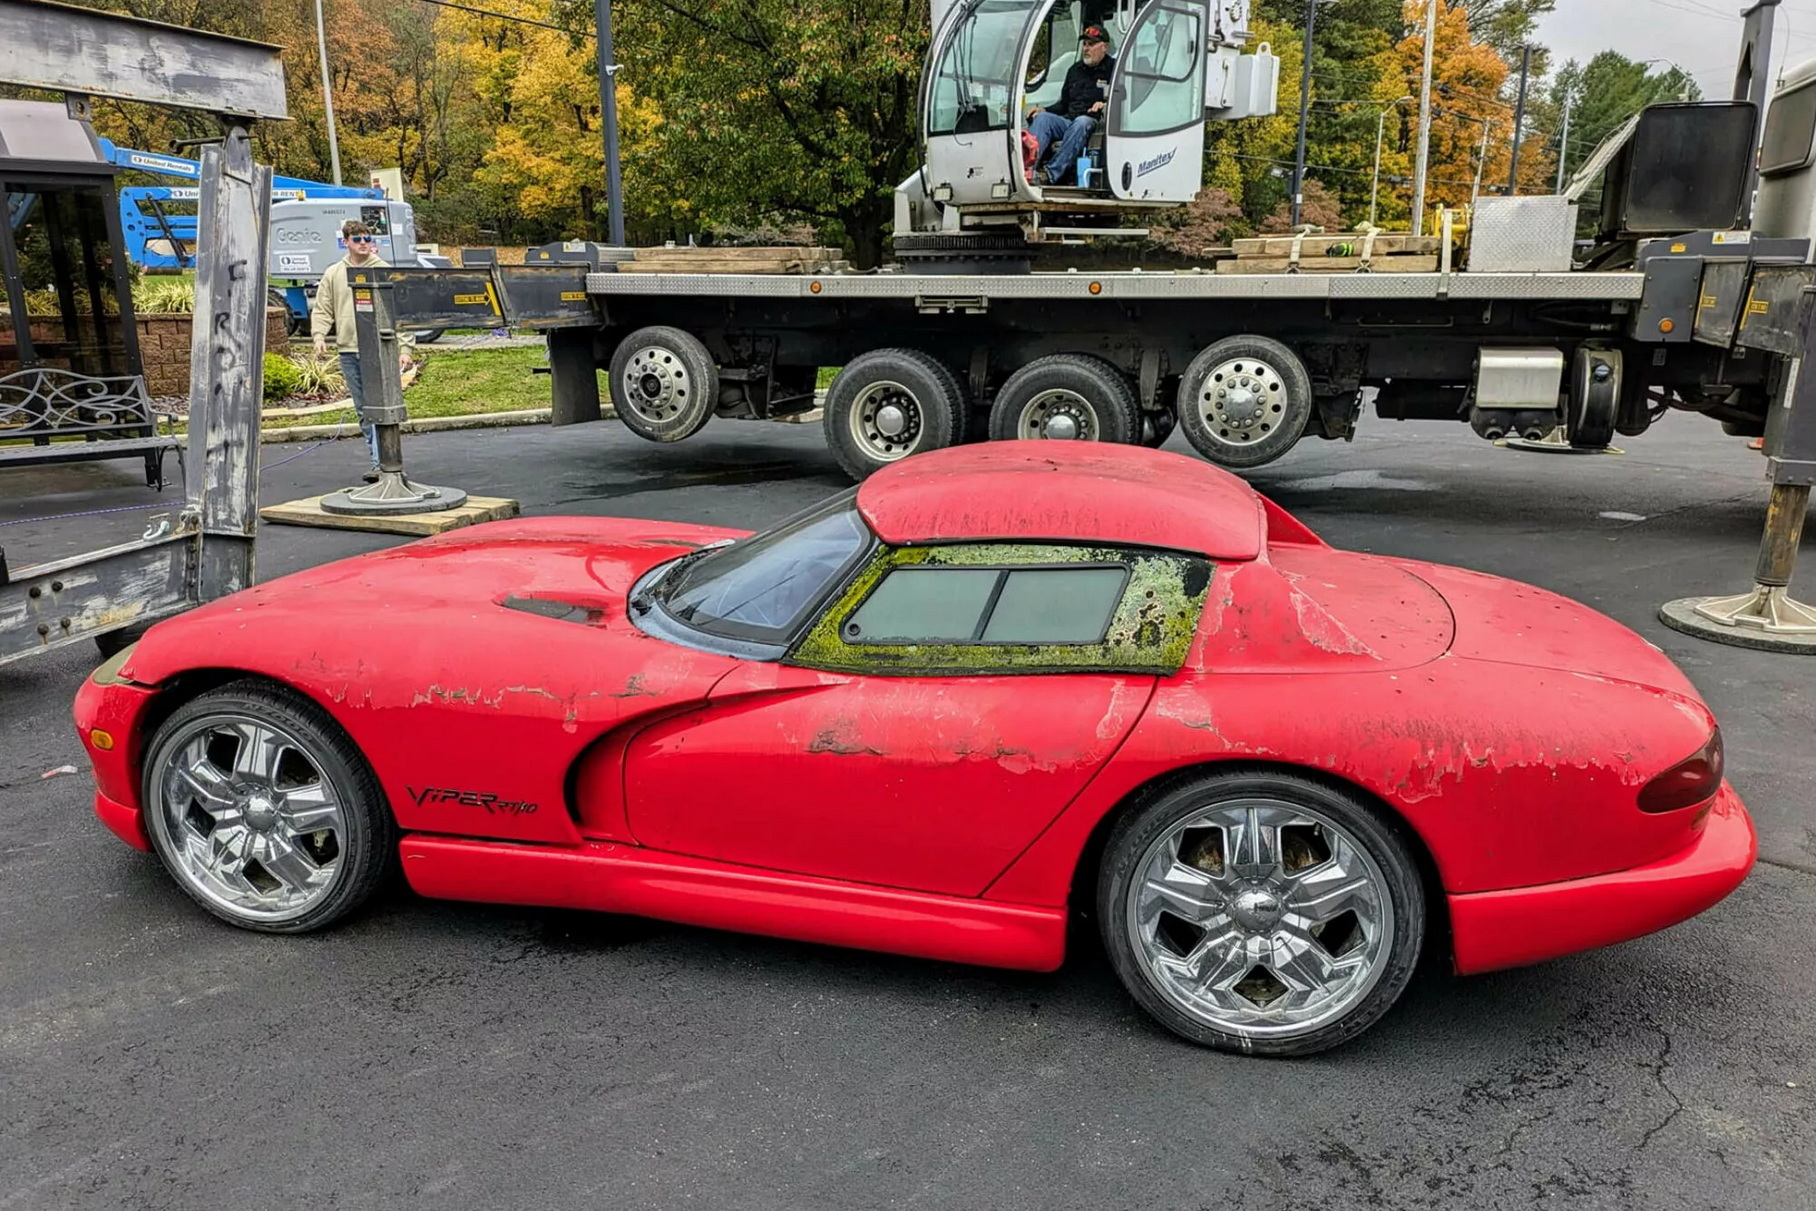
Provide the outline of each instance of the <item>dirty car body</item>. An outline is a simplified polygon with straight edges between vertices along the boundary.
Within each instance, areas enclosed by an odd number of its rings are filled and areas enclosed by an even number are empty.
[[[205,908],[253,929],[313,928],[354,905],[322,900],[365,845],[393,849],[412,888],[431,897],[604,910],[940,959],[1045,971],[1061,965],[1072,911],[1093,911],[1130,993],[1172,1030],[1210,1045],[1290,1054],[1337,1044],[1386,1012],[1425,946],[1444,946],[1464,974],[1532,962],[1653,932],[1711,906],[1741,882],[1755,855],[1751,822],[1721,773],[1717,723],[1682,673],[1640,637],[1577,603],[1528,586],[1439,565],[1337,551],[1235,477],[1188,458],[1130,447],[1021,442],[959,448],[912,458],[765,534],[613,518],[549,518],[483,525],[284,577],[160,624],[83,687],[75,715],[97,775],[97,814],[119,837],[158,854]]]

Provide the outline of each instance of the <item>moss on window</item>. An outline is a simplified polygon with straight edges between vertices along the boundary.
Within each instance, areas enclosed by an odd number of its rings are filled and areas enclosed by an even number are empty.
[[[992,673],[1030,673],[1064,671],[1116,671],[1170,674],[1183,664],[1205,604],[1211,575],[1205,560],[1182,555],[1111,548],[1018,543],[981,543],[883,549],[789,654],[786,662],[830,671],[911,674],[961,672]],[[1049,566],[1065,564],[1126,564],[1132,573],[1102,642],[1083,644],[847,644],[843,638],[843,625],[886,574],[903,566]]]

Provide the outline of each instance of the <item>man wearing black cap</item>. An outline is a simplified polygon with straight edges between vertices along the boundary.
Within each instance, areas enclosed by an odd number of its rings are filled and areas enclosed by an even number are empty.
[[[1115,60],[1109,53],[1109,38],[1101,25],[1091,24],[1082,31],[1080,55],[1067,72],[1058,104],[1051,110],[1035,107],[1027,115],[1027,127],[1039,143],[1036,162],[1054,146],[1041,183],[1056,183],[1068,176],[1093,130],[1100,124],[1107,105]]]

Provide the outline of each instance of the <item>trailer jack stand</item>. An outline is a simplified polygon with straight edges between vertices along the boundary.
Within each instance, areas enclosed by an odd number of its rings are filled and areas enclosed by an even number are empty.
[[[1775,484],[1772,489],[1753,590],[1736,595],[1677,599],[1659,609],[1660,621],[1680,632],[1731,645],[1778,652],[1816,654],[1816,609],[1792,599],[1789,589],[1810,494],[1810,485]]]
[[[413,483],[404,473],[400,424],[408,417],[402,397],[398,334],[394,321],[393,286],[372,270],[348,268],[349,282],[353,294],[361,375],[367,387],[366,414],[375,429],[379,478],[374,484],[344,489],[321,498],[320,509],[329,514],[364,516],[430,513],[460,508],[468,499],[466,490]]]

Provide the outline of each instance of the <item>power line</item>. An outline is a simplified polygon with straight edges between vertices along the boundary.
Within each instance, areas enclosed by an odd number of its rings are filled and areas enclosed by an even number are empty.
[[[417,0],[417,2],[474,14],[489,18],[548,29],[574,36],[589,38],[594,36],[591,31],[573,29],[552,23],[500,13],[495,11],[454,2],[454,0]]]

